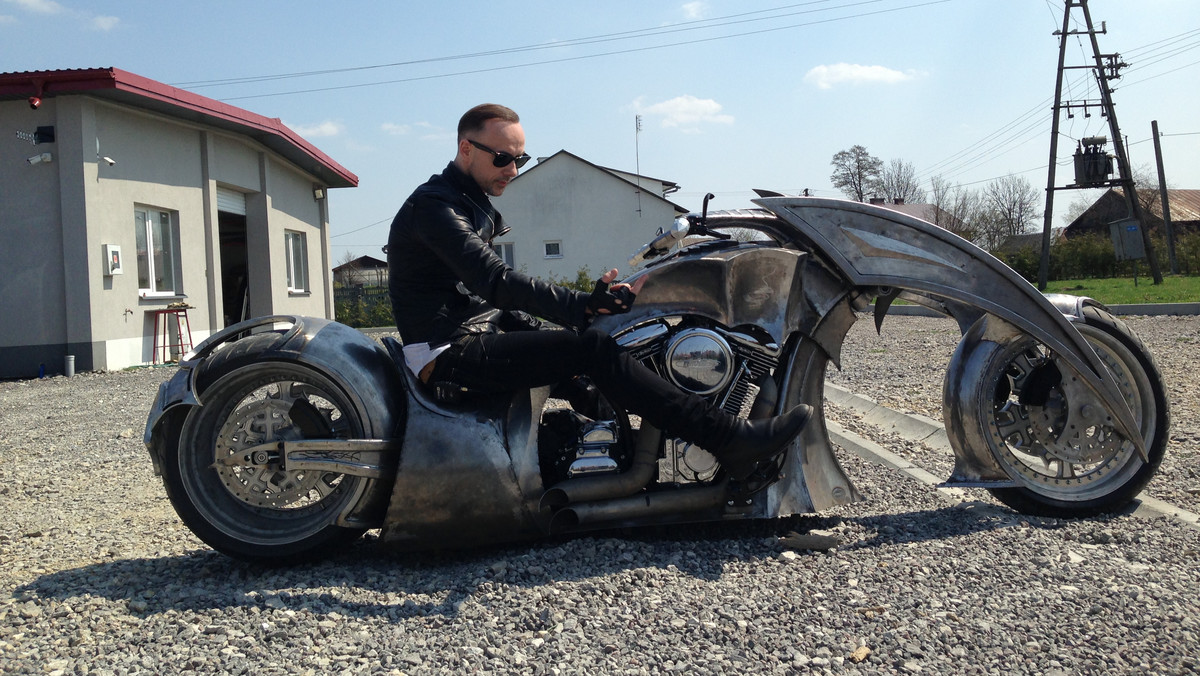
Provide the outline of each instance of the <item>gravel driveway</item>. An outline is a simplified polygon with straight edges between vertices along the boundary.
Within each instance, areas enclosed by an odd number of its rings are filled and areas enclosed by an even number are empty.
[[[210,550],[181,527],[141,444],[142,423],[158,384],[174,372],[169,367],[0,384],[0,658],[0,672],[42,674],[223,673],[279,674],[476,672],[577,674],[724,673],[1173,674],[1200,670],[1200,532],[1172,520],[1124,516],[1076,521],[1026,518],[999,506],[980,490],[957,504],[924,485],[844,453],[843,462],[865,499],[856,505],[775,522],[574,537],[465,553],[417,556],[388,554],[370,535],[327,562],[270,570],[236,563]],[[941,375],[958,335],[947,321],[893,316],[878,338],[868,319],[854,328],[845,353],[846,368],[829,379],[897,409],[939,417]],[[1166,377],[1173,408],[1172,443],[1162,472],[1148,491],[1157,497],[1199,512],[1196,454],[1200,449],[1200,318],[1130,319],[1152,350]],[[874,441],[940,475],[949,462],[875,430],[863,429]],[[789,549],[783,535],[815,529],[842,539],[840,547],[822,552]],[[854,411],[830,409],[830,417],[853,427]]]

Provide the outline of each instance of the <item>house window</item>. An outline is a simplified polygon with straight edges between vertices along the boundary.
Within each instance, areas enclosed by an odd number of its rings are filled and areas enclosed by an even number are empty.
[[[150,208],[135,208],[135,228],[139,292],[140,296],[177,296],[181,291],[178,277],[179,259],[178,232],[172,213]]]
[[[561,241],[544,241],[545,258],[562,258],[562,246]]]
[[[510,267],[515,267],[514,262],[514,243],[498,243],[492,245],[493,248],[505,263]]]
[[[287,282],[288,292],[299,293],[308,291],[308,272],[306,238],[304,233],[291,231],[285,231],[285,248],[287,267]]]

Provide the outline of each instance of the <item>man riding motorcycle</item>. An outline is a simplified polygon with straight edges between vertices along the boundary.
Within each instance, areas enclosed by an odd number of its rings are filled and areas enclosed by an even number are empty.
[[[501,105],[484,104],[470,109],[459,121],[456,157],[441,174],[433,176],[407,199],[392,222],[388,245],[389,291],[408,367],[443,400],[556,384],[585,374],[612,404],[639,415],[660,430],[709,450],[734,480],[751,476],[757,464],[782,452],[812,416],[812,408],[801,404],[778,416],[756,420],[736,418],[700,396],[679,389],[630,356],[607,334],[588,327],[595,315],[628,312],[642,285],[615,284],[617,269],[604,273],[591,293],[580,293],[527,276],[506,265],[490,246],[490,240],[504,229],[502,219],[488,199],[500,195],[530,157],[524,151],[525,137],[516,112]],[[531,315],[546,318],[571,330],[544,329]]]

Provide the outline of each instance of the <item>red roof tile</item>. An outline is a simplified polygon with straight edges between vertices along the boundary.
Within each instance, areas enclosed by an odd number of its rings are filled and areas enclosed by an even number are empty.
[[[8,73],[0,73],[0,100],[25,99],[36,95],[42,98],[84,93],[237,132],[252,137],[327,183],[331,187],[353,187],[358,185],[358,177],[287,127],[277,118],[270,118],[212,99],[116,68],[98,68]]]

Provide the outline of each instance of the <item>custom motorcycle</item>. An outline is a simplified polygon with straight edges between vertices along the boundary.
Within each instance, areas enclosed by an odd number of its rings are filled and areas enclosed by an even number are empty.
[[[593,397],[551,398],[550,387],[451,404],[440,402],[404,365],[400,345],[325,319],[273,315],[230,326],[201,343],[161,387],[146,424],[145,441],[171,502],[185,524],[208,545],[237,558],[280,562],[328,554],[369,529],[381,528],[381,541],[406,549],[463,547],[593,529],[687,522],[760,519],[822,510],[860,497],[835,458],[823,418],[817,416],[785,452],[742,481],[733,481],[701,446],[684,443]],[[873,310],[877,330],[896,298],[928,307],[956,320],[963,336],[945,374],[943,419],[957,462],[945,486],[982,487],[1019,512],[1068,517],[1121,509],[1145,487],[1161,462],[1168,437],[1168,404],[1160,374],[1145,346],[1100,304],[1087,298],[1041,294],[1000,261],[946,230],[894,211],[859,203],[761,193],[754,209],[707,213],[683,216],[638,252],[632,261],[647,280],[630,313],[599,317],[595,323],[665,378],[742,416],[770,415],[804,402],[821,411],[827,364],[840,365],[842,341],[853,323]]]

